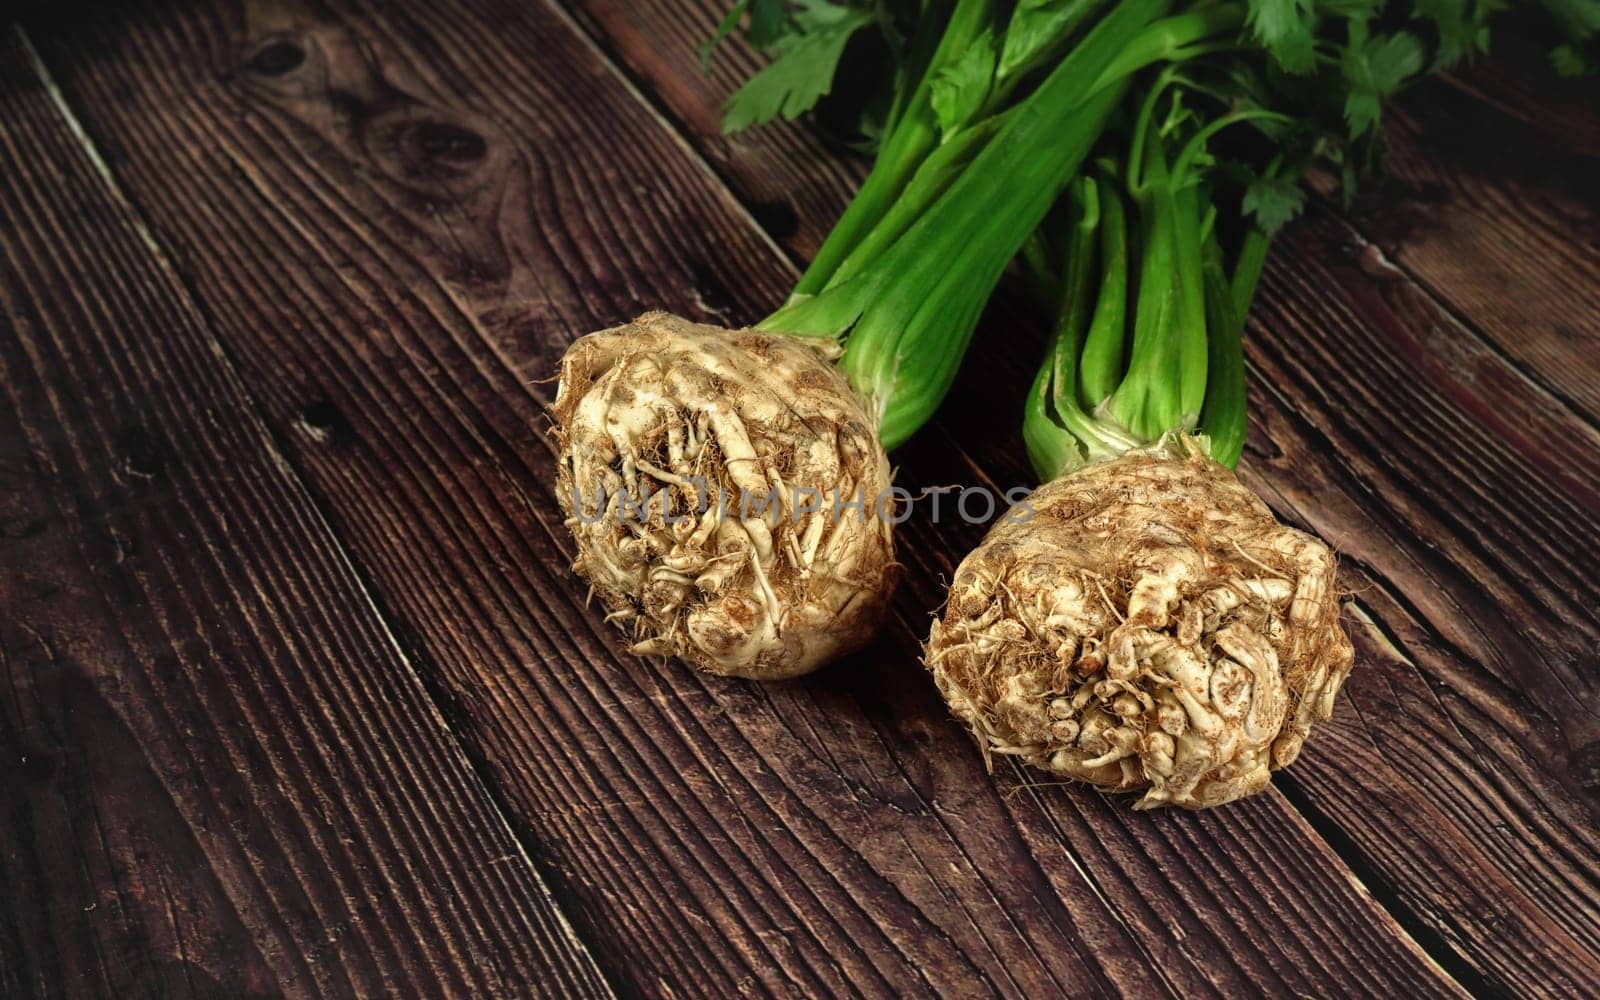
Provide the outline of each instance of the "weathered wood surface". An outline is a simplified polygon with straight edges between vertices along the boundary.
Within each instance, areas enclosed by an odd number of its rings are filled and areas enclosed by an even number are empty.
[[[1356,223],[1392,262],[1436,293],[1444,304],[1548,394],[1562,401],[1591,427],[1600,425],[1600,379],[1594,375],[1600,332],[1600,145],[1600,88],[1589,82],[1571,87],[1583,100],[1554,98],[1545,118],[1535,98],[1486,69],[1483,82],[1470,77],[1457,88],[1439,82],[1395,114],[1390,177],[1359,206]],[[1485,91],[1513,104],[1509,109],[1487,105],[1482,96]]]
[[[38,75],[29,48],[7,29],[0,44],[0,440],[0,970],[0,994],[182,997],[405,993],[609,995],[609,990],[384,623],[301,482],[293,475],[205,322]]]
[[[1542,426],[1563,434],[1562,455],[1592,478],[1600,453],[1595,435],[1525,384],[1519,387],[1526,424],[1493,407],[1496,394],[1517,377],[1349,228],[1322,217],[1295,230],[1266,277],[1246,357],[1275,395],[1258,392],[1257,429],[1246,470],[1250,482],[1279,507],[1340,547],[1362,668],[1347,688],[1353,715],[1339,716],[1286,784],[1287,793],[1348,840],[1347,857],[1377,891],[1391,893],[1408,927],[1433,934],[1488,984],[1512,992],[1579,992],[1600,979],[1600,840],[1596,832],[1592,780],[1583,773],[1595,736],[1597,622],[1586,568],[1600,564],[1592,488],[1552,467],[1558,459],[1530,429]],[[1517,449],[1517,436],[1536,445],[1533,454]],[[1315,461],[1304,450],[1308,438],[1318,446]]]
[[[1277,394],[1257,390],[1248,475],[1282,512],[1344,548],[1361,663],[1340,713],[1276,792],[1211,815],[1134,814],[1095,795],[1009,772],[991,780],[922,677],[914,656],[939,584],[979,532],[915,518],[904,534],[909,571],[892,633],[869,652],[803,683],[760,688],[630,659],[582,600],[549,486],[552,456],[542,432],[551,363],[572,336],[656,306],[730,323],[753,320],[778,300],[795,273],[768,237],[803,256],[861,171],[792,127],[721,140],[713,113],[732,71],[701,79],[692,49],[717,5],[698,0],[576,5],[481,0],[434,12],[428,4],[140,4],[90,20],[35,18],[27,32],[153,246],[169,258],[217,346],[212,365],[239,374],[285,481],[305,483],[356,577],[320,584],[391,630],[482,779],[611,983],[627,993],[819,992],[1183,993],[1575,992],[1599,978],[1593,804],[1595,617],[1583,566],[1595,560],[1597,436],[1586,415],[1477,326],[1468,296],[1325,213],[1295,231],[1269,273],[1250,358]],[[905,485],[1024,479],[1012,413],[991,406],[976,414],[956,408],[899,456]],[[1006,398],[1024,382],[1038,342],[1016,334],[995,340],[962,389]],[[527,886],[469,910],[545,913],[546,900]],[[149,622],[149,610],[104,598],[102,630]],[[228,910],[198,891],[177,904],[201,927]],[[6,954],[29,943],[25,910],[7,914]],[[1559,242],[1558,214],[1531,221],[1530,246]],[[81,240],[98,241],[104,218],[73,216]],[[361,672],[331,652],[318,677]],[[323,986],[264,973],[259,989]],[[0,94],[2,122],[34,79]],[[1472,212],[1473,198],[1451,195],[1442,211]]]
[[[916,668],[914,640],[937,597],[932,578],[978,537],[913,536],[923,583],[901,595],[903,628],[876,651],[809,684],[767,689],[697,677],[674,665],[634,663],[582,604],[565,566],[537,379],[571,336],[655,304],[736,321],[753,319],[793,277],[731,198],[551,7],[486,3],[444,14],[353,6],[313,15],[280,7],[139,11],[118,23],[37,31],[38,41],[87,127],[210,312],[295,464],[314,486],[384,607],[434,676],[461,732],[611,971],[646,990],[874,988],[879,990],[1146,991],[1164,984],[1187,993],[1314,989],[1331,977],[1356,990],[1446,992],[1452,985],[1350,880],[1338,859],[1278,797],[1213,817],[1136,820],[1096,797],[1007,796],[990,781]],[[927,448],[907,482],[968,480],[976,473]],[[1258,867],[1226,863],[1267,843],[1282,845]],[[1300,884],[1301,894],[1266,906],[1280,883]],[[1236,845],[1211,857],[1194,849],[1207,839]]]

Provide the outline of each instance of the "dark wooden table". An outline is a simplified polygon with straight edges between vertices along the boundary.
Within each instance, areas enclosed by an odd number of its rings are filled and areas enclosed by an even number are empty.
[[[1581,995],[1600,984],[1600,106],[1595,87],[1554,83],[1514,44],[1493,64],[1419,88],[1391,119],[1390,178],[1349,213],[1318,205],[1282,240],[1248,333],[1254,425],[1243,472],[1282,515],[1340,548],[1358,664],[1336,715],[1268,794],[1216,812],[1149,814],[1006,767],[991,778],[915,662],[945,575],[979,532],[912,521],[901,535],[909,570],[891,630],[873,650],[803,682],[763,687],[630,658],[568,571],[544,414],[553,362],[571,338],[654,306],[737,325],[777,304],[863,169],[794,126],[723,139],[715,109],[755,57],[733,45],[704,78],[693,53],[722,6],[716,0],[249,3],[194,1],[37,10],[0,37],[0,993],[10,996],[945,994]],[[1035,325],[1001,304],[952,405],[898,458],[906,485],[1024,481],[1016,428],[1015,398],[1040,347]]]

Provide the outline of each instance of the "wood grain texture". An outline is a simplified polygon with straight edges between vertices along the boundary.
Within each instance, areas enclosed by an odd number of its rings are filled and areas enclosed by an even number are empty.
[[[1600,880],[1593,833],[1600,810],[1600,620],[1594,595],[1594,567],[1600,564],[1600,424],[1596,420],[1600,191],[1592,184],[1600,130],[1600,93],[1594,81],[1559,82],[1544,67],[1543,50],[1511,35],[1496,45],[1497,60],[1420,88],[1392,117],[1386,172],[1343,227],[1315,226],[1292,243],[1294,259],[1318,261],[1280,284],[1284,309],[1261,325],[1308,327],[1317,346],[1278,371],[1304,420],[1358,457],[1403,435],[1407,462],[1349,462],[1364,487],[1359,495],[1279,461],[1302,515],[1343,540],[1362,563],[1353,586],[1369,590],[1381,625],[1368,631],[1374,653],[1417,670],[1371,692],[1371,701],[1401,708],[1394,720],[1367,722],[1374,733],[1427,733],[1397,743],[1389,768],[1402,767],[1432,793],[1425,823],[1364,817],[1363,849],[1413,871],[1397,891],[1504,988],[1578,991],[1598,979]],[[1362,395],[1332,401],[1325,386],[1306,393],[1320,364],[1357,368]],[[1304,307],[1329,281],[1347,291],[1326,323],[1310,331]],[[1349,421],[1327,421],[1332,411],[1354,411]],[[1360,421],[1363,411],[1383,413],[1384,421]]]
[[[1449,994],[1457,988],[1366,894],[1302,817],[1277,795],[1209,815],[1136,815],[1085,790],[1038,786],[1019,774],[994,783],[914,662],[938,584],[979,531],[908,526],[906,550],[919,583],[899,596],[899,626],[871,651],[803,683],[761,687],[626,658],[564,568],[570,552],[549,487],[553,457],[542,431],[551,363],[569,338],[651,306],[729,322],[750,321],[781,298],[795,274],[700,161],[551,6],[482,0],[436,14],[426,6],[148,5],[92,23],[40,22],[33,28],[70,101],[207,311],[296,467],[312,486],[451,718],[614,976],[638,992],[820,991],[1230,995],[1249,991]],[[972,464],[1011,424],[996,406],[901,455],[907,486],[1020,475],[1019,452]]]
[[[1600,508],[1592,482],[1600,461],[1600,437],[1445,315],[1435,301],[1346,225],[1324,215],[1294,230],[1269,268],[1246,345],[1259,379],[1256,438],[1248,455],[1252,483],[1292,517],[1333,541],[1344,555],[1362,667],[1348,687],[1355,718],[1337,719],[1324,744],[1291,773],[1312,810],[1340,828],[1396,900],[1426,924],[1490,985],[1516,994],[1578,992],[1600,977],[1600,841],[1595,833],[1599,626],[1591,567],[1600,564]]]
[[[30,49],[8,28],[0,38],[0,345],[0,881],[0,995],[198,997],[412,994],[477,996],[610,995],[608,989],[365,593],[302,485],[291,475],[202,319],[37,73]]]
[[[868,159],[824,142],[815,130],[800,128],[762,128],[725,136],[720,128],[721,110],[728,95],[766,63],[764,57],[750,49],[737,34],[729,36],[702,67],[696,50],[711,37],[730,4],[691,0],[562,0],[605,48],[689,137],[772,237],[803,260],[812,257],[869,165]]]
[[[1397,266],[1423,283],[1476,335],[1489,341],[1524,373],[1595,427],[1600,427],[1600,379],[1595,376],[1595,357],[1600,348],[1600,184],[1600,80],[1559,81],[1543,65],[1542,52],[1512,45],[1504,61],[1427,85],[1393,118],[1386,179],[1360,206],[1353,223]]]
[[[1422,89],[1393,116],[1392,179],[1379,185],[1353,227],[1325,218],[1294,233],[1277,253],[1252,336],[1261,343],[1252,412],[1259,427],[1246,472],[1280,512],[1346,550],[1354,629],[1366,654],[1350,688],[1351,702],[1288,778],[1293,799],[1447,966],[1481,989],[1559,994],[1595,977],[1597,890],[1593,857],[1597,616],[1587,597],[1600,515],[1600,435],[1578,401],[1600,383],[1593,349],[1595,241],[1591,138],[1600,131],[1593,84],[1553,84],[1538,72],[1541,52],[1513,44],[1507,60]],[[647,46],[658,22],[693,16],[703,31],[725,6],[712,0],[655,0],[619,17],[595,0],[573,3],[687,127],[722,94],[698,95],[662,81],[696,73],[687,54]],[[776,125],[733,152],[756,160],[723,169],[715,147],[706,152],[745,198],[755,198],[744,177],[765,174],[763,191],[815,189],[814,167],[796,156]],[[1382,415],[1365,438],[1328,434],[1348,410]],[[1388,467],[1409,468],[1404,499],[1368,497]],[[998,377],[990,365],[984,377],[1000,398],[1020,390],[1027,376]],[[1003,369],[1017,362],[1010,338],[979,348]],[[983,432],[1015,439],[1015,417]],[[1483,124],[1485,94],[1505,121]],[[1285,385],[1315,387],[1317,399],[1288,394]]]

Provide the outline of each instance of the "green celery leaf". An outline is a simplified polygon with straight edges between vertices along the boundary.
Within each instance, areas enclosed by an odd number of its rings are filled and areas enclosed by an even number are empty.
[[[1348,91],[1345,104],[1345,115],[1352,138],[1361,136],[1373,127],[1379,119],[1383,101],[1398,91],[1402,85],[1421,71],[1424,64],[1423,47],[1416,37],[1406,32],[1367,37],[1361,32],[1353,32],[1352,44],[1343,52],[1342,69]]]
[[[1298,216],[1304,207],[1306,197],[1304,189],[1298,184],[1283,178],[1256,178],[1246,189],[1242,202],[1242,209],[1247,216],[1253,216],[1258,226],[1269,236]]]
[[[1567,41],[1550,51],[1550,61],[1557,73],[1564,77],[1578,77],[1600,72],[1600,53],[1592,43],[1600,34],[1600,0],[1543,0],[1543,5]]]
[[[745,32],[746,40],[757,50],[767,50],[787,34],[786,14],[786,0],[747,0],[750,14],[750,20]]]
[[[1571,44],[1566,44],[1557,47],[1550,52],[1550,59],[1552,66],[1558,75],[1567,78],[1575,78],[1600,73],[1600,58]]]
[[[1415,0],[1413,17],[1431,22],[1437,31],[1438,39],[1433,68],[1445,69],[1484,53],[1487,49],[1488,36],[1487,25],[1489,14],[1500,9],[1498,4],[1489,0]]]
[[[718,24],[711,38],[700,44],[697,48],[703,70],[709,68],[710,61],[716,49],[739,25],[747,13],[751,16],[743,34],[751,46],[759,50],[765,50],[782,38],[791,28],[787,21],[785,0],[738,0]]]
[[[954,62],[938,71],[931,81],[930,100],[942,135],[946,137],[966,123],[982,108],[991,88],[997,57],[997,43],[992,31],[984,31]]]
[[[1326,16],[1341,18],[1352,21],[1366,21],[1376,16],[1384,4],[1379,0],[1318,0],[1316,5],[1320,13]]]
[[[1358,138],[1371,128],[1379,120],[1381,111],[1381,100],[1369,92],[1353,91],[1346,96],[1345,113],[1351,137]]]
[[[1585,42],[1600,33],[1600,0],[1542,0],[1541,4],[1554,21],[1559,29],[1569,42]]]
[[[724,110],[722,126],[725,132],[734,132],[753,125],[766,123],[780,116],[792,120],[812,107],[830,92],[836,67],[851,36],[874,21],[872,12],[819,0],[808,0],[792,19],[797,32],[785,35],[769,48],[775,58],[729,98]]]
[[[1315,17],[1311,0],[1249,0],[1247,16],[1248,24],[1258,39],[1283,69],[1292,74],[1310,73],[1315,68]]]

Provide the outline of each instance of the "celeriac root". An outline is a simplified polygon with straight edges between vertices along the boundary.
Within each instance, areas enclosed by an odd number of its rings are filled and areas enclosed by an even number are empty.
[[[676,656],[710,672],[769,680],[803,674],[866,644],[884,615],[893,581],[892,527],[874,506],[890,487],[890,467],[866,406],[830,360],[831,342],[696,324],[664,313],[649,313],[629,324],[589,335],[574,343],[563,359],[554,415],[560,454],[558,494],[579,548],[574,568],[591,582],[617,622],[633,636],[636,654]]]
[[[1254,793],[1296,758],[1314,722],[1327,719],[1354,657],[1340,623],[1333,553],[1316,538],[1278,523],[1263,503],[1190,440],[1178,440],[1086,467],[1041,488],[1030,497],[1031,518],[1001,522],[959,566],[943,618],[933,622],[925,662],[954,713],[971,728],[986,753],[1011,754],[1052,773],[1115,791],[1145,790],[1137,806],[1209,807]]]

